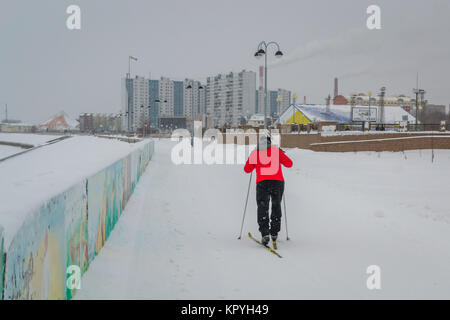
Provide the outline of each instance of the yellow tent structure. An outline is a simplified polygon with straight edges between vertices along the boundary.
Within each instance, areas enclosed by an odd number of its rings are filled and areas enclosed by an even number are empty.
[[[313,122],[313,120],[308,118],[302,111],[298,106],[291,105],[290,107],[285,110],[277,121],[277,123],[286,124],[309,124]]]

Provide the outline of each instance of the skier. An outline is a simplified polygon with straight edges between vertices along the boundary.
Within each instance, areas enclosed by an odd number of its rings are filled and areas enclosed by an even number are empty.
[[[291,159],[280,149],[276,146],[272,146],[270,136],[262,135],[259,140],[257,147],[250,155],[243,170],[247,173],[251,173],[256,168],[256,197],[258,209],[257,210],[257,219],[262,238],[261,243],[266,246],[270,239],[269,235],[271,236],[275,249],[277,236],[281,226],[281,202],[284,190],[284,180],[281,167],[283,165],[288,168],[292,167],[293,163]],[[269,227],[269,203],[271,199],[272,204],[272,208]]]

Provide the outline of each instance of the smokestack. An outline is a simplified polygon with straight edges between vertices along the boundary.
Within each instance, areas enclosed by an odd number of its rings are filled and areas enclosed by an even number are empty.
[[[334,78],[334,98],[335,98],[339,95],[338,90],[338,78]]]
[[[259,68],[259,89],[263,89],[263,85],[264,81],[263,83],[264,73],[264,68],[265,67],[261,66]]]
[[[304,96],[304,102],[302,103],[306,104],[306,96]]]

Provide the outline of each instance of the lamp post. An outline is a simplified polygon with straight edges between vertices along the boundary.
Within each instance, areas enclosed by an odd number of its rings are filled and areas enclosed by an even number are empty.
[[[420,116],[423,121],[424,118],[424,105],[425,101],[424,100],[424,96],[426,92],[425,90],[421,89],[419,89],[420,99],[420,103],[419,107],[420,111]]]
[[[371,103],[372,91],[369,91],[368,94],[369,99],[368,100],[368,112],[369,110],[368,118],[368,122],[369,122],[368,126],[368,130],[370,131],[370,127],[371,113]]]
[[[378,96],[379,96],[380,108],[380,121],[383,129],[384,126],[385,118],[385,116],[384,100],[386,88],[384,87],[382,87]]]
[[[159,99],[155,99],[154,102],[158,104],[158,111],[157,109],[158,117],[158,124],[157,124],[159,135],[160,135],[161,128],[160,121],[160,114],[159,105],[161,102],[161,100]],[[168,101],[166,100],[162,101],[165,103]]]
[[[144,107],[142,104],[140,107],[140,121],[142,129],[142,137],[143,139],[145,135],[144,128],[144,124],[143,113]]]
[[[413,89],[413,93],[415,94],[415,107],[414,107],[416,111],[415,114],[415,124],[416,130],[417,132],[418,124],[418,119],[419,101],[419,94],[420,94],[422,102],[423,102],[425,91],[426,90],[420,89],[418,87]],[[420,109],[422,109],[422,107],[420,104]]]
[[[267,50],[270,45],[274,45],[277,47],[277,51],[275,53],[275,57],[280,58],[284,55],[283,54],[280,49],[279,44],[273,41],[267,43],[263,41],[259,43],[256,53],[253,55],[257,58],[260,58],[264,56],[265,60],[264,71],[265,69],[264,79],[265,83],[264,88],[265,95],[264,96],[264,128],[266,131],[267,127]]]

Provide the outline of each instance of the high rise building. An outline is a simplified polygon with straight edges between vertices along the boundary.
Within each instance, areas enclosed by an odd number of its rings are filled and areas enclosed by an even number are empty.
[[[165,77],[161,77],[159,81],[159,98],[160,102],[159,115],[162,116],[175,116],[175,108],[174,99],[175,101],[174,92],[174,82],[170,79]]]
[[[291,91],[284,89],[278,89],[277,94],[281,97],[281,101],[280,102],[278,107],[277,105],[278,110],[278,114],[280,114],[290,106],[291,102]]]
[[[204,88],[199,81],[197,81],[190,79],[185,79],[183,84],[184,90],[184,106],[183,115],[188,119],[195,119],[199,115],[203,114],[204,110],[204,99],[205,95],[204,92]]]
[[[122,123],[122,127],[127,131],[135,132],[149,121],[149,98],[150,100],[149,91],[149,81],[143,77],[136,76],[135,78],[123,78],[122,83],[122,110],[124,115]]]
[[[184,81],[175,81],[165,77],[161,77],[160,80],[152,80],[137,76],[134,78],[124,78],[122,85],[122,108],[124,116],[122,125],[125,131],[135,132],[144,125],[155,129],[159,127],[161,117],[182,117],[191,118],[204,113],[205,107],[205,88],[197,81],[187,79]],[[186,89],[189,83],[193,87],[190,89]]]
[[[206,91],[206,106],[207,114],[212,116],[214,126],[219,127],[230,126],[230,127],[239,125],[243,117],[252,115],[255,111],[256,72],[242,70],[238,73],[221,74],[207,78]]]

